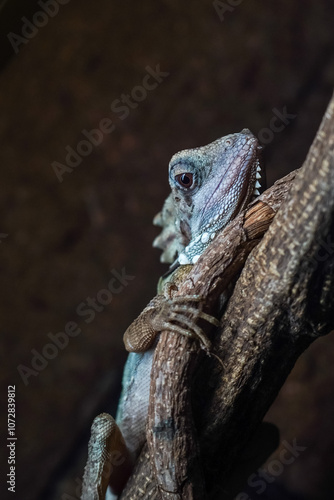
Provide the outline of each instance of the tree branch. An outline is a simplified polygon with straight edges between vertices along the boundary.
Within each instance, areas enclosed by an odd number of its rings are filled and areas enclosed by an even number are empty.
[[[181,296],[195,294],[202,297],[205,313],[218,314],[222,296],[227,299],[241,270],[244,266],[222,318],[221,326],[213,338],[213,352],[223,360],[224,368],[212,357],[205,356],[195,341],[162,331],[153,364],[147,435],[148,445],[144,447],[133,474],[121,498],[176,500],[230,498],[233,491],[231,480],[238,467],[238,458],[259,425],[300,354],[316,338],[329,332],[334,327],[331,312],[334,295],[334,246],[331,242],[334,235],[334,117],[334,103],[332,99],[303,167],[280,180],[225,229],[205,251],[177,292]]]

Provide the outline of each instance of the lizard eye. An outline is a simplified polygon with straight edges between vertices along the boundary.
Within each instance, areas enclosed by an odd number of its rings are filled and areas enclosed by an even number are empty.
[[[178,182],[181,187],[186,188],[188,189],[193,187],[194,183],[194,177],[192,173],[190,173],[186,172],[188,173],[183,173],[175,176],[175,180]]]

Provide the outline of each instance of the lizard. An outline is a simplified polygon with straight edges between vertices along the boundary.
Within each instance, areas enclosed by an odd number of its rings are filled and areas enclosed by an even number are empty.
[[[95,418],[92,427],[87,463],[83,479],[82,500],[100,500],[117,498],[125,484],[135,460],[146,440],[145,431],[149,399],[151,366],[159,332],[165,330],[196,338],[202,347],[210,354],[210,342],[195,322],[201,318],[217,326],[220,322],[202,311],[199,297],[173,297],[174,292],[215,236],[260,193],[263,173],[260,158],[262,148],[254,135],[246,128],[239,133],[229,134],[205,146],[181,151],[173,156],[169,164],[169,180],[171,191],[161,211],[152,222],[162,228],[161,234],[154,240],[153,245],[163,250],[160,261],[171,264],[169,271],[159,281],[157,294],[124,333],[124,344],[129,353],[123,374],[122,391],[115,421],[110,415],[104,413]],[[120,459],[115,465],[115,453]]]

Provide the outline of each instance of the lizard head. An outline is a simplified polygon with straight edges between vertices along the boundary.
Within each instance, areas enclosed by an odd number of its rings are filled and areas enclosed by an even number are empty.
[[[182,151],[173,156],[169,165],[169,178],[174,204],[176,229],[182,234],[187,245],[177,258],[180,264],[195,263],[218,231],[224,228],[240,211],[244,209],[253,198],[258,195],[261,187],[261,172],[260,153],[261,147],[257,139],[248,129],[243,129],[240,133],[230,134],[213,142],[206,146]]]

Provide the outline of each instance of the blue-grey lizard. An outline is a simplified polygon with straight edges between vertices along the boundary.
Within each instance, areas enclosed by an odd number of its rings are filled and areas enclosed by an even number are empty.
[[[130,326],[124,334],[125,347],[130,353],[123,373],[122,392],[115,421],[111,416],[103,413],[94,420],[83,484],[82,500],[96,500],[117,498],[123,487],[131,470],[131,465],[138,455],[146,439],[145,431],[148,409],[150,385],[150,376],[154,350],[159,332],[165,330],[197,338],[202,348],[210,352],[210,342],[196,324],[196,318],[202,318],[216,325],[218,321],[192,306],[191,322],[187,316],[189,298],[175,300],[173,293],[214,237],[258,194],[261,186],[260,144],[247,128],[238,133],[227,135],[206,146],[182,151],[173,156],[169,165],[169,182],[172,190],[162,209],[153,222],[163,228],[153,245],[163,250],[161,261],[172,264],[166,276],[160,279],[157,295]],[[108,482],[110,488],[105,498]]]

